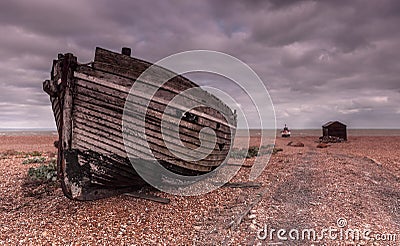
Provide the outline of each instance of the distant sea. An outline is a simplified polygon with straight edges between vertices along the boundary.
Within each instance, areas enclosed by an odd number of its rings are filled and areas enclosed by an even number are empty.
[[[14,128],[0,128],[0,136],[19,136],[52,135],[57,135],[57,131],[55,129],[39,128],[22,129]],[[348,136],[400,136],[400,129],[348,129]],[[291,136],[322,136],[322,129],[291,129]],[[246,136],[248,131],[243,129],[238,129],[237,132],[238,136]],[[250,134],[254,136],[259,135],[261,130],[257,129],[250,129]],[[273,130],[263,130],[265,134],[271,135],[273,132]],[[280,129],[275,132],[278,137],[280,134]]]
[[[33,136],[40,135],[44,136],[53,135],[57,135],[57,131],[55,129],[49,128],[23,128],[25,129],[17,128],[0,128],[0,136]]]
[[[347,132],[348,136],[400,136],[400,129],[347,129]],[[291,136],[322,136],[322,129],[291,129]],[[238,136],[246,136],[247,134],[247,130],[239,129],[237,131]],[[261,130],[257,129],[251,129],[250,134],[254,136],[256,135],[260,135]],[[263,130],[265,134],[271,135],[273,132],[273,130]],[[280,134],[281,128],[276,131],[276,136],[280,136]]]

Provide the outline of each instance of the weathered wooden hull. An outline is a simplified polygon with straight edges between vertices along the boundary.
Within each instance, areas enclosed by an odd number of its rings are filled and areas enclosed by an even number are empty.
[[[123,137],[123,119],[124,107],[130,89],[142,72],[146,70],[152,64],[124,55],[97,48],[94,62],[90,65],[78,64],[76,58],[71,54],[59,55],[58,59],[54,61],[50,80],[45,81],[43,85],[45,91],[49,94],[59,135],[58,171],[64,193],[69,198],[80,200],[90,200],[97,199],[139,188],[145,185],[145,181],[138,175],[128,158],[126,146]],[[212,103],[216,109],[204,106],[188,112],[197,119],[195,120],[182,118],[179,127],[180,139],[185,146],[194,151],[177,150],[188,157],[200,146],[199,131],[205,127],[209,127],[215,130],[217,138],[216,144],[208,151],[212,152],[203,159],[195,161],[186,161],[177,157],[167,148],[161,132],[161,118],[168,103],[178,94],[197,85],[182,76],[177,76],[165,83],[151,99],[150,103],[146,109],[145,122],[146,139],[155,158],[168,169],[176,173],[184,175],[198,175],[212,171],[223,163],[229,151],[236,126],[236,115],[224,104],[220,100],[204,91],[200,93],[199,98],[188,98],[188,100],[206,100]],[[133,132],[142,125],[136,123],[142,119],[143,105],[140,98],[133,107],[125,111],[125,120],[129,122]],[[130,153],[134,152],[138,160],[146,164],[146,146],[142,145],[143,139],[133,139],[124,139],[129,142]],[[174,134],[169,130],[167,121],[166,129],[162,134]],[[172,114],[166,118],[181,118],[181,116]],[[148,86],[156,86],[152,81],[147,80]],[[149,169],[149,173],[158,178],[156,173]],[[159,79],[155,73],[154,80]],[[171,140],[172,145],[177,144]]]

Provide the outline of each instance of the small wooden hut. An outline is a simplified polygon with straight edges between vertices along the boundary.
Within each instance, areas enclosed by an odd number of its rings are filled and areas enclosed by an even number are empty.
[[[332,121],[328,122],[322,126],[323,136],[324,139],[334,138],[338,138],[336,139],[347,141],[347,126],[344,124],[338,121]]]

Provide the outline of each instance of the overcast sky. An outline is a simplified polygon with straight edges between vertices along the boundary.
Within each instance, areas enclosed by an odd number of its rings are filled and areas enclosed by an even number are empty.
[[[260,77],[269,91],[275,107],[278,127],[286,123],[293,128],[318,128],[328,120],[340,120],[352,128],[400,128],[400,1],[247,1],[109,1],[103,0],[89,1],[71,0],[65,1],[43,0],[0,0],[0,128],[41,127],[55,127],[48,96],[42,90],[42,81],[49,78],[52,60],[60,53],[71,52],[78,56],[80,62],[87,62],[93,59],[94,49],[98,46],[117,51],[123,46],[131,46],[133,56],[153,62],[177,52],[196,49],[206,49],[220,51],[236,57],[249,65]],[[232,89],[230,94],[238,98],[243,93],[239,90]],[[209,85],[214,82],[210,78],[206,81],[195,81],[200,84]],[[249,106],[244,103],[238,103],[245,111]]]

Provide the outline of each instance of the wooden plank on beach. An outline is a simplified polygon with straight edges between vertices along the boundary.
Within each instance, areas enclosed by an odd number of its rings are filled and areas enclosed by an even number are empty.
[[[166,198],[164,198],[147,193],[139,192],[130,192],[128,193],[124,193],[123,195],[129,196],[131,197],[143,199],[153,201],[164,204],[166,204],[170,203],[170,199]]]

